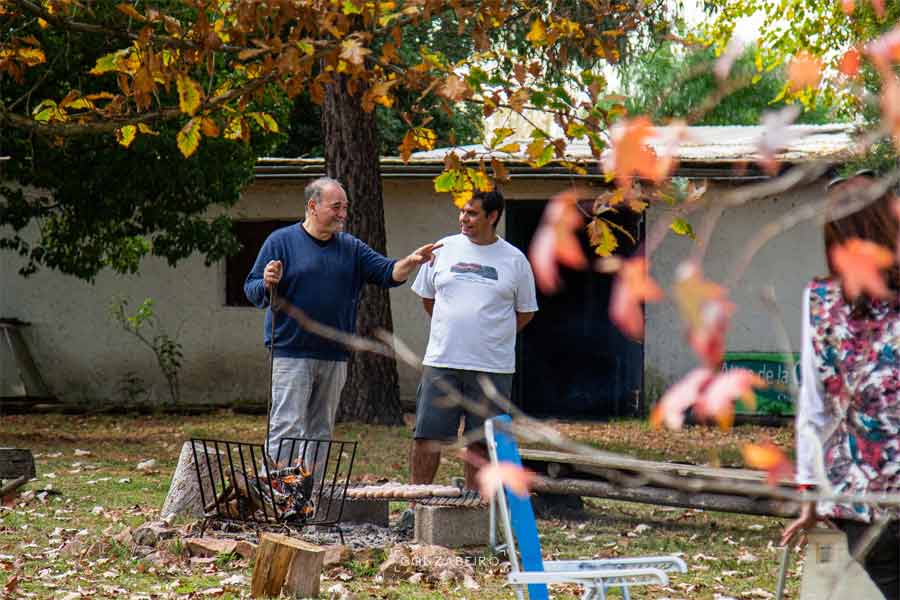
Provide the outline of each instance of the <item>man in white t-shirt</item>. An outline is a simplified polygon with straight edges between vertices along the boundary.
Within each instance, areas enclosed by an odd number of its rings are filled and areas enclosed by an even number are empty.
[[[411,289],[422,298],[425,310],[431,317],[430,335],[423,363],[424,368],[417,396],[416,427],[410,458],[412,484],[428,484],[433,482],[440,460],[440,443],[456,441],[460,417],[464,416],[466,434],[483,427],[484,412],[495,414],[500,411],[485,395],[478,378],[483,375],[490,379],[500,394],[509,399],[515,370],[515,336],[532,318],[537,309],[534,277],[528,260],[520,250],[497,236],[496,228],[504,208],[504,200],[499,191],[477,193],[459,212],[460,234],[447,237],[438,243],[443,246],[432,262],[422,265]],[[449,389],[484,407],[480,414],[441,399],[450,396]],[[467,462],[464,481],[467,488],[475,490],[477,467]],[[467,446],[468,450],[486,457],[484,442],[474,442]]]

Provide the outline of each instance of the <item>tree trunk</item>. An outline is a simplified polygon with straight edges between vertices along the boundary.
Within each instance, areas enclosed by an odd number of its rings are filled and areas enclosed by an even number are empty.
[[[336,82],[328,86],[322,110],[322,124],[327,174],[343,183],[350,203],[347,230],[379,253],[386,254],[386,234],[376,125],[373,112],[366,113],[361,107],[360,94],[348,94],[342,77],[338,76]],[[383,424],[398,424],[402,421],[397,366],[393,359],[369,353],[352,353],[348,365],[348,378],[343,393],[338,419]],[[370,337],[375,329],[393,330],[389,293],[386,289],[366,284],[360,298],[357,321],[357,334]]]

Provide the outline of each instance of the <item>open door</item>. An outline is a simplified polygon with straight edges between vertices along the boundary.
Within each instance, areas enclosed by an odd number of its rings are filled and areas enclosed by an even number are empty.
[[[547,297],[538,290],[539,313],[517,338],[517,369],[513,390],[513,402],[529,415],[576,419],[608,419],[613,417],[641,415],[643,403],[643,345],[623,336],[609,319],[609,302],[614,276],[590,271],[575,271],[561,267],[562,289],[556,294]],[[516,201],[506,203],[506,239],[526,253],[547,201]],[[643,239],[644,229],[642,217],[626,209],[610,218],[634,235],[635,243],[618,233],[619,246],[617,253],[627,257]],[[579,235],[587,257],[595,256],[583,230]]]

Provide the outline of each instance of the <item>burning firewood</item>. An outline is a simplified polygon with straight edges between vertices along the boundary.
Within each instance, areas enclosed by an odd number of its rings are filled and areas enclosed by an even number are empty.
[[[275,517],[281,520],[304,522],[315,513],[313,498],[314,478],[301,466],[292,466],[272,471],[269,476],[252,477],[240,469],[235,469],[234,476],[229,479],[223,490],[214,500],[205,507],[206,516],[219,516],[244,520],[251,516],[266,517]]]

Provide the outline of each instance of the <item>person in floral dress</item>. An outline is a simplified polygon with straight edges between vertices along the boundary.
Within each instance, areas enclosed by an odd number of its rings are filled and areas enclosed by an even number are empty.
[[[859,554],[862,566],[888,600],[900,600],[900,535],[896,511],[858,501],[865,496],[900,492],[900,272],[896,262],[883,272],[888,293],[873,297],[863,293],[851,299],[834,266],[833,250],[855,238],[895,250],[899,239],[895,195],[888,193],[852,214],[827,221],[824,230],[829,276],[812,280],[804,290],[801,359],[801,387],[796,411],[797,482],[803,489],[819,487],[844,497],[844,501],[804,502],[799,518],[787,526],[782,537],[782,544],[824,519],[846,532],[850,553]],[[857,175],[829,186],[832,214],[852,203],[863,202],[875,181],[870,175]],[[878,535],[866,550],[868,532]]]

